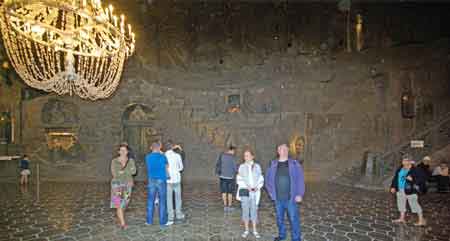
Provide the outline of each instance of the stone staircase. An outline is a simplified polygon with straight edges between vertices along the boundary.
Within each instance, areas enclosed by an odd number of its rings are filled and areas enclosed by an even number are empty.
[[[332,180],[341,184],[369,189],[386,189],[389,185],[394,172],[399,167],[401,158],[403,153],[408,153],[412,154],[415,160],[420,160],[423,156],[428,155],[440,158],[449,158],[442,156],[442,153],[450,153],[447,151],[450,147],[450,112],[439,119],[429,124],[424,128],[413,133],[405,138],[405,141],[383,153],[375,154],[373,160],[375,163],[375,167],[374,174],[370,175],[363,174],[362,162],[359,166],[353,166]],[[423,140],[425,144],[424,148],[419,149],[411,148],[411,140]]]
[[[343,113],[343,119],[341,129],[338,131],[345,131],[347,135],[346,141],[342,141],[335,151],[334,160],[329,160],[329,162],[322,165],[321,170],[322,173],[329,173],[333,175],[332,179],[344,172],[348,169],[360,163],[366,143],[363,143],[359,141],[355,142],[354,140],[359,138],[361,134],[360,128],[354,128],[354,126],[360,125],[364,117],[363,115],[353,115],[350,113],[365,113],[369,109],[366,105],[362,105],[361,102],[366,102],[370,107],[372,99],[367,99],[367,97],[373,95],[371,88],[367,87],[374,84],[372,78],[366,77],[368,78],[358,79],[354,84],[351,92],[344,95],[332,106],[324,114]],[[336,134],[341,137],[341,134]]]

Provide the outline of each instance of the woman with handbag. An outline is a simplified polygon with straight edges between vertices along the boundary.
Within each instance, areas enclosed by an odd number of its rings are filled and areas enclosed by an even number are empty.
[[[124,144],[120,144],[118,152],[119,156],[111,161],[111,171],[112,175],[111,186],[111,202],[110,204],[111,208],[116,208],[116,213],[118,218],[119,224],[122,229],[126,229],[127,227],[124,216],[125,209],[127,208],[131,197],[132,188],[134,184],[133,177],[136,173],[136,168],[134,159],[129,158],[129,150],[128,145]]]
[[[405,155],[402,160],[402,166],[397,170],[395,175],[392,181],[390,192],[396,194],[397,202],[397,206],[400,213],[400,217],[392,222],[397,223],[405,223],[406,203],[408,202],[410,206],[412,212],[418,214],[418,221],[413,225],[418,226],[426,226],[426,221],[423,216],[423,212],[421,207],[418,201],[418,195],[420,191],[420,186],[418,185],[420,177],[420,175],[417,171],[413,165],[414,161],[407,155]]]
[[[249,149],[244,150],[244,163],[240,165],[237,176],[236,180],[238,185],[238,190],[236,199],[241,201],[242,213],[242,219],[244,223],[245,229],[241,236],[246,239],[249,234],[249,223],[251,220],[253,227],[253,234],[256,238],[260,238],[259,234],[256,227],[257,223],[257,212],[258,206],[260,199],[261,193],[261,189],[264,183],[264,179],[261,168],[259,164],[255,163],[254,158],[254,153]]]

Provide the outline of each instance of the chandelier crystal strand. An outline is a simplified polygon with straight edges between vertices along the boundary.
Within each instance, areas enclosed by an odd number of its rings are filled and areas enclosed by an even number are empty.
[[[6,0],[0,8],[0,26],[6,51],[14,68],[21,78],[32,87],[59,94],[75,94],[83,98],[94,100],[109,97],[116,89],[119,84],[125,60],[133,54],[135,49],[135,35],[131,29],[131,25],[126,25],[124,15],[114,16],[114,8],[110,5],[104,9],[100,0]]]

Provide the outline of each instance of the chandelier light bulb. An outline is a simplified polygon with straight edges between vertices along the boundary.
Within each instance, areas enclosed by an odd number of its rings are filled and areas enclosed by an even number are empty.
[[[109,8],[110,15],[113,16],[113,9],[114,9],[112,5],[110,4],[108,8]]]
[[[118,27],[117,26],[117,18],[118,17],[114,16],[113,17],[114,26]]]

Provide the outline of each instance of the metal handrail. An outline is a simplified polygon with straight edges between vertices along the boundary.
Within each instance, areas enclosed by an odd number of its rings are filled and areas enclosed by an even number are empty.
[[[450,112],[448,112],[444,117],[434,123],[428,128],[418,133],[419,134],[414,133],[410,135],[406,138],[409,140],[405,142],[386,152],[380,156],[381,159],[385,159],[388,156],[399,152],[404,148],[410,145],[410,140],[419,138],[439,128],[448,121],[450,121]]]

